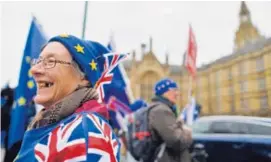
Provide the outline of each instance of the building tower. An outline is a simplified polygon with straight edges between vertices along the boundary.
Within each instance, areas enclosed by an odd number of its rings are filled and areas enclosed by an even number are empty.
[[[246,3],[243,0],[241,3],[241,6],[239,14],[239,27],[235,34],[235,48],[236,50],[242,48],[245,44],[254,42],[260,38],[260,35],[257,29],[252,23],[251,19],[250,12],[247,7]]]

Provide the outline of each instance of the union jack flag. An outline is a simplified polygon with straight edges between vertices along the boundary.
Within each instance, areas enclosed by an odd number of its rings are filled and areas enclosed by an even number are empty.
[[[86,147],[85,142],[86,144],[85,138],[77,138],[73,140],[68,140],[71,136],[73,132],[78,126],[82,121],[82,115],[78,115],[74,120],[67,124],[66,125],[62,124],[54,129],[53,131],[49,133],[47,144],[38,143],[35,147],[34,150],[35,155],[36,159],[40,162],[44,162],[63,161],[69,160],[78,161],[86,161]]]
[[[42,141],[34,147],[35,158],[40,162],[66,161],[86,161],[113,162],[117,162],[117,157],[119,150],[118,142],[110,127],[106,122],[96,115],[92,114],[87,114],[86,117],[87,120],[83,120],[84,116],[81,114],[79,114],[71,121],[65,124],[62,124],[52,130],[49,134],[48,138],[45,141],[47,142]],[[86,133],[80,133],[80,131],[86,131],[82,128],[82,121],[86,121],[88,126],[83,128],[87,129],[87,137],[81,135]]]
[[[111,96],[109,99],[108,104],[107,104],[109,109],[113,110],[114,111],[119,111],[123,114],[125,115],[133,112],[132,111],[127,105],[116,98],[117,97]]]
[[[99,98],[102,102],[104,99],[105,94],[104,91],[104,85],[106,84],[110,84],[113,78],[113,72],[112,72],[115,67],[122,61],[126,58],[128,54],[123,54],[111,53],[108,53],[103,55],[104,59],[105,57],[104,70],[101,76],[97,82],[96,83],[95,88],[96,88],[99,95]]]
[[[115,128],[125,130],[127,130],[125,123],[124,117],[129,114],[132,113],[131,109],[125,104],[123,103],[119,100],[113,96],[111,96],[109,100],[107,105],[109,110],[109,113],[111,113],[112,127]]]
[[[118,142],[116,138],[116,137],[113,136],[113,132],[109,125],[103,121],[101,120],[96,116],[92,114],[87,115],[87,116],[93,123],[98,130],[98,132],[94,131],[90,131],[88,134],[89,139],[88,140],[88,154],[94,154],[92,153],[103,155],[100,159],[100,161],[105,162],[117,162],[116,155],[118,154],[119,148]]]

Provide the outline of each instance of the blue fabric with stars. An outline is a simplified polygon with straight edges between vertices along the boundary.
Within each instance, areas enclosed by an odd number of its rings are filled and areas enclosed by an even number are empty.
[[[30,64],[31,58],[35,58],[39,55],[41,48],[45,45],[47,41],[46,37],[37,21],[35,17],[33,17],[28,36],[22,60],[19,79],[18,84],[15,90],[15,100],[11,114],[11,120],[10,127],[8,135],[8,149],[15,143],[22,140],[29,118],[27,115],[27,111],[30,107],[32,99],[36,92],[36,86],[33,78],[31,73],[29,72],[30,68]]]
[[[176,89],[178,88],[177,83],[172,80],[168,78],[165,78],[161,80],[156,83],[154,89],[155,95],[162,95],[166,92],[171,89]]]
[[[97,42],[87,40],[83,40],[71,35],[60,35],[50,39],[49,42],[59,42],[65,46],[68,50],[72,56],[74,61],[78,64],[80,68],[85,74],[87,78],[91,83],[92,86],[95,86],[96,83],[100,77],[104,69],[103,65],[105,60],[103,56],[103,54],[109,53],[109,50],[105,47],[99,43]]]

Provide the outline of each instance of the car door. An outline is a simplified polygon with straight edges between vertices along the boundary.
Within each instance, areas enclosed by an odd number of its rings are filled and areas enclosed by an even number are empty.
[[[209,141],[210,143],[209,136],[209,129],[211,122],[209,121],[198,121],[194,123],[192,127],[193,133],[192,132],[193,139],[193,143],[190,148],[190,150],[192,157],[194,161],[202,162],[206,162],[206,161],[210,162],[212,161],[206,159],[209,157],[209,154],[212,155],[212,149],[209,149]],[[207,148],[208,150],[206,150],[206,146]],[[206,152],[208,151],[208,153]]]
[[[230,132],[231,130],[230,136],[232,136],[230,139],[231,146],[229,150],[230,150],[231,157],[231,161],[234,162],[242,162],[247,161],[248,156],[248,152],[247,148],[248,146],[247,141],[247,137],[248,129],[245,122],[239,121],[238,120],[236,121],[229,122]]]
[[[230,131],[229,128],[225,122],[213,121],[212,122],[205,122],[204,124],[200,123],[198,127],[204,125],[204,126],[199,129],[193,129],[193,138],[194,142],[192,147],[194,147],[192,149],[196,150],[195,146],[200,145],[201,145],[208,156],[206,157],[206,161],[209,162],[227,162],[231,161],[231,157],[229,151],[231,147],[231,140],[227,138],[229,138]],[[207,124],[208,123],[208,127],[206,126]],[[197,128],[197,126],[193,127]]]
[[[247,140],[245,147],[246,145],[247,155],[247,162],[252,162],[256,161],[263,162],[271,162],[271,124],[256,124],[256,122],[254,123],[249,123],[247,124],[248,130],[248,136],[246,142]]]
[[[211,161],[217,161],[226,162],[230,162],[228,161],[235,162],[231,159],[233,159],[232,155],[233,151],[232,145],[234,144],[238,144],[238,142],[236,142],[236,136],[233,136],[230,128],[231,128],[231,126],[229,122],[225,121],[216,121],[212,123],[210,127],[210,132],[214,134],[213,135],[211,145],[212,149],[214,149],[212,158],[213,160]]]
[[[213,140],[213,146],[215,150],[215,157],[212,157],[217,161],[224,161],[237,162],[241,162],[246,160],[246,152],[247,154],[245,147],[246,147],[246,143],[242,135],[246,134],[246,130],[244,130],[242,126],[244,124],[237,121],[230,121],[224,120],[226,121],[215,121],[210,127],[210,132],[214,134],[215,140]]]

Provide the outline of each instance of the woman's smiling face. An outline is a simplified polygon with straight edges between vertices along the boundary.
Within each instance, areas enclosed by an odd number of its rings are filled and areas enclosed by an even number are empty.
[[[58,102],[66,96],[73,92],[81,82],[81,78],[79,73],[75,69],[72,63],[72,57],[68,50],[65,47],[65,46],[58,42],[50,42],[45,46],[40,55],[40,58],[36,62],[31,68],[31,73],[32,73],[37,85],[37,92],[34,98],[35,103],[42,105],[45,107],[49,107]]]

